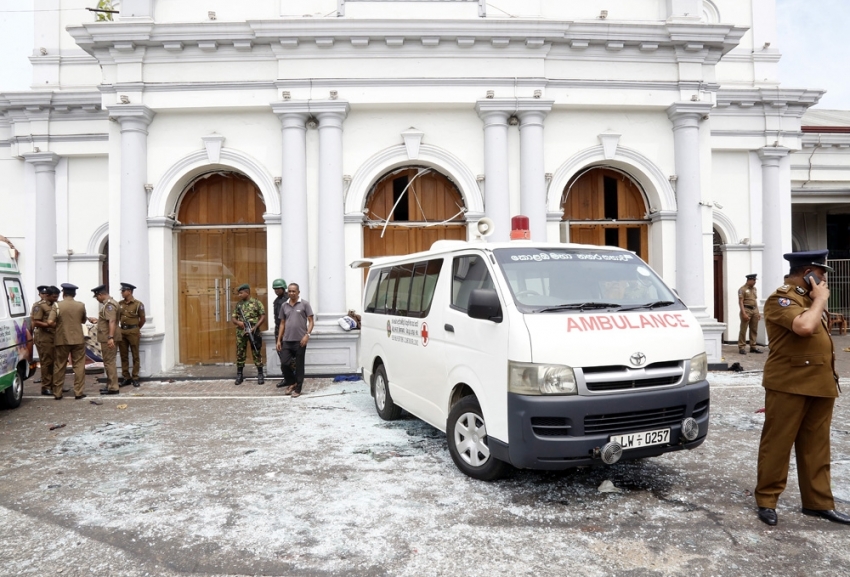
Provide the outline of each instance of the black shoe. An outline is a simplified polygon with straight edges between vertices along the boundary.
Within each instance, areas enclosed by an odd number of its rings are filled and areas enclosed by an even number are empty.
[[[739,349],[739,354],[745,355],[747,354],[745,349]]]
[[[757,349],[751,348],[750,351],[750,353],[757,354],[762,354],[762,351]]]
[[[258,370],[257,385],[263,385],[265,381],[264,376],[263,368],[259,366]]]
[[[770,508],[758,507],[758,516],[760,520],[768,525],[773,526],[777,525],[778,517],[774,508]]]
[[[41,391],[41,395],[48,396],[52,396],[53,394],[51,390],[49,389],[42,389]]]
[[[119,380],[119,387],[129,386],[133,381],[129,378],[123,378]]]
[[[241,385],[244,380],[243,374],[243,370],[240,368],[237,369],[237,374],[235,382],[235,385]]]
[[[288,386],[285,382],[285,381],[281,380],[283,381],[278,382],[276,385],[277,388],[282,388]]]
[[[834,510],[815,510],[804,508],[800,510],[805,515],[821,517],[833,522],[844,524],[850,524],[850,515],[838,512]]]
[[[57,400],[61,400],[64,398],[61,396],[54,396],[54,399]]]
[[[86,398],[88,396],[85,394],[81,394],[83,395],[76,396],[74,397],[76,401],[77,400],[78,400]]]
[[[99,391],[101,395],[116,395],[120,394],[120,390],[110,390],[107,388],[103,389],[99,389],[101,390]]]
[[[132,381],[132,386],[135,388],[139,388],[140,386],[140,384],[138,380],[134,379]]]

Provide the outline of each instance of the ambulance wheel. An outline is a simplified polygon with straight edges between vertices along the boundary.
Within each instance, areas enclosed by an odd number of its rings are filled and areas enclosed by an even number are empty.
[[[2,403],[5,408],[12,409],[19,407],[23,397],[23,380],[20,371],[15,371],[13,381],[10,387],[4,390],[2,394]]]
[[[490,452],[485,421],[477,398],[473,396],[466,396],[453,406],[448,416],[446,430],[449,449],[452,458],[457,467],[465,474],[475,479],[487,481],[498,479],[506,474],[510,468],[508,464],[493,457]]]
[[[399,419],[402,409],[394,404],[388,386],[388,381],[385,370],[383,365],[379,365],[376,370],[373,379],[374,395],[375,405],[377,412],[382,419],[389,421]]]

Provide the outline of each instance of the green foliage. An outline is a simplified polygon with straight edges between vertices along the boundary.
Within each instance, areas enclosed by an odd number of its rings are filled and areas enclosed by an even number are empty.
[[[97,12],[95,15],[95,21],[98,22],[109,21],[113,21],[113,13]],[[99,0],[97,5],[97,9],[104,10],[114,10],[113,4],[113,0]]]

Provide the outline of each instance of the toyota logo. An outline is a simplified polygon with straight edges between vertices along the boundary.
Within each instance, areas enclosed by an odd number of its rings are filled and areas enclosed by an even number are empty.
[[[640,366],[644,364],[646,360],[646,356],[641,352],[635,352],[630,358],[631,363],[635,366]]]

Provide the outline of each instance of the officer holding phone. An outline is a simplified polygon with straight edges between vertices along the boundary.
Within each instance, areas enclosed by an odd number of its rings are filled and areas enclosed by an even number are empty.
[[[764,369],[763,384],[765,391],[765,421],[761,437],[758,460],[758,479],[755,493],[759,519],[769,525],[777,525],[776,505],[779,496],[786,488],[791,448],[795,449],[803,514],[820,517],[837,523],[850,524],[850,515],[835,511],[830,476],[830,429],[834,403],[838,393],[838,376],[835,371],[834,350],[828,326],[827,305],[829,294],[827,275],[833,269],[826,264],[827,250],[790,253],[783,255],[791,266],[784,283],[765,302],[764,315],[770,350]]]

